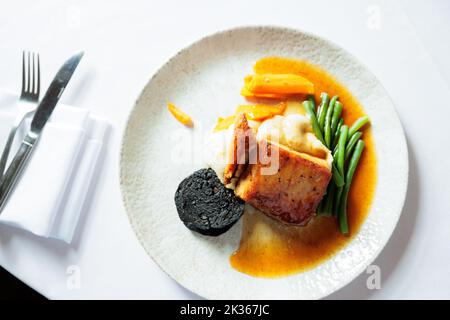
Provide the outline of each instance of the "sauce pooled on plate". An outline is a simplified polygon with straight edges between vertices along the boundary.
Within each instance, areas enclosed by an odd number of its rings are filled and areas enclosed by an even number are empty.
[[[332,256],[347,244],[358,231],[365,219],[370,209],[376,185],[376,162],[375,147],[370,126],[364,130],[363,136],[366,146],[353,179],[348,200],[348,220],[350,231],[350,236],[344,236],[340,232],[335,218],[323,216],[316,217],[305,227],[286,226],[270,218],[250,206],[246,206],[246,211],[243,218],[243,229],[240,245],[236,252],[230,257],[230,263],[236,270],[250,275],[262,277],[278,277],[305,271],[311,269]],[[339,83],[330,75],[316,66],[305,61],[278,57],[268,57],[260,60],[254,65],[255,74],[297,74],[303,76],[314,84],[316,101],[320,101],[320,92],[327,92],[330,96],[337,95],[344,106],[343,116],[346,124],[352,124],[355,120],[364,115],[363,108],[344,86]]]

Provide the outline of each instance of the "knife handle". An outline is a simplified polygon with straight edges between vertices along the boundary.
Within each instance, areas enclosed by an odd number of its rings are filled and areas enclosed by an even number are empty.
[[[18,151],[12,161],[6,172],[0,181],[0,215],[14,187],[18,181],[29,158],[32,152],[34,144],[36,140],[31,138],[27,136],[23,141]]]

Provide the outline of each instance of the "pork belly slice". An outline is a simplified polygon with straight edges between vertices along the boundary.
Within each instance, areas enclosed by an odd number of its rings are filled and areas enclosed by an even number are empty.
[[[235,118],[233,135],[227,164],[224,170],[224,184],[227,185],[237,180],[244,171],[248,164],[250,155],[250,152],[256,152],[256,138],[255,134],[249,125],[245,113],[239,113]]]
[[[279,162],[278,170],[273,174],[264,174],[264,168],[270,167],[270,164],[262,164],[260,160],[255,164],[250,164],[239,178],[234,193],[239,197],[264,213],[284,223],[302,226],[306,225],[314,214],[318,205],[325,193],[331,177],[331,171],[325,160],[313,157],[307,154],[294,151],[284,146],[263,141],[258,143],[259,150],[262,142],[268,145],[264,150],[269,154],[278,154]]]

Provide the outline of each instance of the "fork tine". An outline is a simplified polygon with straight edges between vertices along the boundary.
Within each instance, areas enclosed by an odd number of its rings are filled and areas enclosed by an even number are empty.
[[[26,75],[25,60],[25,51],[22,51],[22,86],[21,93],[25,92],[25,79]]]
[[[32,94],[34,94],[34,88],[36,81],[35,82],[36,73],[34,69],[34,52],[30,52],[31,60],[31,75],[30,92]]]
[[[39,98],[40,92],[40,64],[39,53],[37,53],[37,73],[36,90],[37,98]]]
[[[31,84],[32,84],[31,88],[31,92],[32,94],[36,94],[36,90],[37,74],[37,70],[36,63],[37,65],[36,58],[36,53],[33,52],[33,71],[32,80],[33,80]]]
[[[27,77],[27,81],[26,92],[30,92],[31,86],[31,72],[30,67],[31,63],[30,58],[30,52],[27,52],[27,61],[28,65],[27,66],[27,73],[28,71]]]

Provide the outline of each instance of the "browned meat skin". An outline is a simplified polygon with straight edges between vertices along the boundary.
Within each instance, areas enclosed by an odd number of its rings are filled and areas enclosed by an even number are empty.
[[[328,167],[316,161],[307,155],[293,151],[283,146],[268,143],[267,153],[279,152],[279,163],[278,172],[271,175],[265,175],[261,174],[261,169],[270,166],[270,164],[264,165],[260,163],[254,164],[250,164],[240,178],[235,189],[235,194],[242,199],[268,215],[284,223],[302,226],[306,225],[315,212],[318,205],[326,191],[327,186],[331,178],[331,173]]]
[[[229,161],[225,168],[224,173],[224,185],[231,183],[232,179],[237,179],[244,171],[248,164],[249,153],[249,149],[252,146],[256,146],[256,138],[253,131],[249,126],[245,113],[241,113],[236,116],[234,124],[235,126],[232,139],[231,152],[229,156]],[[239,143],[244,145],[238,148]]]

